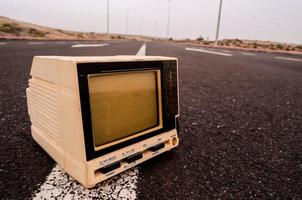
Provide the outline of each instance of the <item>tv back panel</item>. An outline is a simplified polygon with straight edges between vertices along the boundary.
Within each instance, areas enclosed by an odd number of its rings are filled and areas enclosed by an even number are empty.
[[[179,105],[178,100],[178,74],[177,59],[169,57],[141,56],[82,57],[42,56],[34,56],[29,81],[29,86],[26,90],[29,116],[31,121],[31,129],[34,140],[70,175],[76,180],[88,188],[94,187],[98,183],[141,163],[173,148],[179,145],[179,140],[177,132],[178,128]]]

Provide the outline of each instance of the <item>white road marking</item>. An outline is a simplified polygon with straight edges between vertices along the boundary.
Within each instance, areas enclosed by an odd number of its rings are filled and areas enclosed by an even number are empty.
[[[28,44],[33,45],[40,45],[45,43],[43,42],[28,42]]]
[[[227,50],[219,50],[222,52],[227,53],[231,53],[231,51]]]
[[[90,47],[101,47],[109,45],[110,44],[75,44],[77,45],[73,45],[70,47],[75,48]]]
[[[136,55],[137,56],[145,56],[146,52],[146,44],[144,43],[139,50]]]
[[[302,59],[295,58],[283,57],[274,57],[277,59],[286,60],[293,61],[302,62]]]
[[[251,56],[256,56],[256,54],[252,53],[242,53],[242,55]]]
[[[123,199],[132,200],[136,199],[136,185],[138,177],[138,169],[136,168],[131,169],[121,174],[115,176],[103,182],[99,183],[95,188],[89,189],[84,188],[81,184],[77,182],[66,173],[63,169],[56,165],[52,171],[46,179],[46,182],[43,184],[41,186],[33,198],[34,200],[43,199],[62,199],[66,200],[73,199],[83,199],[87,200],[92,199]]]
[[[0,45],[6,45],[8,43],[2,42],[0,42]]]
[[[219,52],[206,50],[202,49],[188,48],[184,49],[190,51],[195,51],[205,53],[217,55],[226,56],[232,56],[232,54],[223,53]]]

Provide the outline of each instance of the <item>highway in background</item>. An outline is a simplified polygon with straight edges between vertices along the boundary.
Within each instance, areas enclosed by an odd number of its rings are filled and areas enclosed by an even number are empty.
[[[135,181],[134,196],[138,199],[240,199],[246,198],[263,199],[302,199],[302,56],[295,56],[279,54],[246,52],[231,50],[211,49],[147,42],[147,55],[173,56],[179,58],[180,100],[180,146],[176,149],[144,163],[138,167],[138,177]],[[67,42],[54,42],[2,41],[0,45],[0,118],[0,199],[23,199],[33,197],[40,189],[55,166],[54,161],[32,140],[29,119],[27,112],[25,90],[28,85],[29,74],[33,56],[38,55],[94,56],[117,55],[135,55],[143,43],[134,41],[124,41],[91,43]],[[121,186],[118,178],[109,179],[110,185]],[[120,190],[115,196],[108,194],[108,198],[123,198]],[[63,193],[58,199],[68,194]]]

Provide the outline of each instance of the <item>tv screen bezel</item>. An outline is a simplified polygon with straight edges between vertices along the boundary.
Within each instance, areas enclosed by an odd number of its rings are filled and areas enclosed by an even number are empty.
[[[155,73],[155,80],[154,78],[155,83],[154,92],[155,90],[156,103],[155,108],[156,106],[157,120],[156,125],[152,125],[147,128],[132,133],[115,141],[109,142],[102,145],[98,146],[95,145],[96,141],[95,140],[95,134],[92,126],[94,143],[94,147],[95,151],[97,151],[105,148],[114,145],[141,135],[146,134],[153,131],[161,129],[163,127],[162,110],[162,99],[160,91],[161,91],[161,85],[160,70],[157,70],[151,69],[149,70],[134,70],[128,71],[130,70],[120,72],[120,71],[116,72],[116,71],[112,72],[108,72],[96,74],[88,75],[88,87],[89,85],[89,79],[92,77],[100,77],[108,75],[117,74],[115,75],[125,74],[138,73],[151,72]],[[90,100],[90,105],[91,103],[91,98]]]
[[[79,87],[80,98],[82,118],[86,155],[87,161],[94,159],[112,152],[128,146],[157,135],[163,132],[168,131],[175,128],[175,117],[176,113],[167,113],[166,110],[167,104],[165,100],[166,96],[164,94],[168,92],[164,90],[165,82],[165,78],[167,74],[165,72],[164,67],[171,66],[176,66],[176,60],[172,60],[170,61],[141,61],[119,62],[93,63],[81,63],[77,64],[78,81]],[[111,73],[115,72],[136,71],[142,71],[144,70],[160,70],[160,76],[162,104],[162,113],[163,127],[160,129],[131,139],[96,151],[95,148],[93,137],[91,118],[90,105],[88,83],[88,75],[94,74]],[[178,108],[175,108],[178,114]],[[177,81],[174,83],[177,84]],[[174,118],[173,120],[172,115]]]

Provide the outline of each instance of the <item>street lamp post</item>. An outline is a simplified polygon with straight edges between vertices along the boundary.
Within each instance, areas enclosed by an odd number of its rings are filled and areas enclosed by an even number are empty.
[[[143,19],[144,18],[140,17],[140,36],[142,36],[142,27]]]
[[[107,0],[107,34],[109,34],[109,0]]]
[[[220,0],[220,4],[219,8],[218,19],[217,23],[216,38],[215,45],[218,45],[219,34],[220,26],[221,15],[222,5],[222,1],[224,0]]]
[[[168,16],[167,31],[167,39],[169,39],[170,29],[169,31],[170,27],[170,22],[171,8],[171,0],[168,0],[169,2]]]
[[[128,30],[129,20],[129,8],[127,8],[126,22],[126,34],[128,34]]]
[[[158,27],[157,29],[158,25],[156,21],[155,23],[155,31],[154,36],[157,37],[158,36],[157,31]]]

